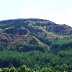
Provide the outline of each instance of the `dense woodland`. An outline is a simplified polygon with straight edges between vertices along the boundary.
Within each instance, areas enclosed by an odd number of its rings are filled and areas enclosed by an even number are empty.
[[[1,28],[0,33],[0,72],[72,72],[72,28],[66,25],[60,25],[56,24],[53,22],[47,20],[37,19],[16,19],[18,20],[13,20],[1,21],[0,24],[0,30]]]

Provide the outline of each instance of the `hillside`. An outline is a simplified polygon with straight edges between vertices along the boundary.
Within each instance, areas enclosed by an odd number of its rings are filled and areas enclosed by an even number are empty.
[[[29,67],[34,70],[35,70],[35,71],[44,67],[47,67],[53,70],[53,71],[50,72],[54,72],[55,69],[55,72],[64,72],[66,68],[66,71],[69,72],[71,69],[72,71],[72,27],[69,26],[65,24],[59,25],[61,24],[57,24],[49,20],[37,19],[14,19],[12,20],[8,20],[0,21],[0,67],[9,67],[13,66],[18,67],[24,64],[25,66],[26,64],[28,68]],[[42,71],[45,72],[47,71]]]
[[[46,45],[50,45],[51,44],[47,41],[51,40],[66,39],[71,39],[72,33],[72,28],[71,27],[64,24],[65,25],[60,25],[48,20],[38,19],[14,19],[16,20],[12,20],[0,21],[0,44],[4,44],[8,46],[15,46],[17,44],[25,44],[38,45],[42,44]]]

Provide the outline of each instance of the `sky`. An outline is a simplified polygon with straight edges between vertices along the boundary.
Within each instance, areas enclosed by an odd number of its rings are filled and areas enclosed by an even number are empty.
[[[61,24],[66,24],[70,26],[72,26],[72,0],[0,0],[0,20],[14,19],[21,18],[37,18],[50,20],[56,23]]]

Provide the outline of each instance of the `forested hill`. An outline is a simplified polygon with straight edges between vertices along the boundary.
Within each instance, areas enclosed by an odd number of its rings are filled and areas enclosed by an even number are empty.
[[[39,68],[48,67],[53,70],[54,68],[55,72],[59,71],[57,72],[64,72],[66,68],[66,71],[72,70],[72,27],[69,26],[65,24],[59,25],[61,24],[57,24],[49,20],[37,19],[14,19],[12,20],[8,20],[0,21],[0,67],[7,67],[12,65],[13,66],[18,67],[24,64],[25,65],[26,65],[32,69],[35,70]],[[52,70],[51,72],[53,72]],[[62,68],[64,69],[61,69]]]
[[[60,25],[48,20],[38,19],[17,19],[13,20],[10,20],[0,21],[0,43],[1,45],[4,44],[7,46],[15,46],[17,44],[25,44],[38,45],[42,44],[46,45],[50,45],[51,41],[54,41],[52,40],[56,41],[60,39],[60,40],[63,39],[61,40],[67,39],[71,39],[72,37],[72,28],[71,27],[64,24],[62,25]]]

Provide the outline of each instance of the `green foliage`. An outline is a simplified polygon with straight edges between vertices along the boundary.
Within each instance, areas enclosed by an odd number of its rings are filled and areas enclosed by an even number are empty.
[[[42,68],[40,72],[52,72],[54,71],[50,68],[49,68],[46,67]]]
[[[68,50],[72,49],[72,40],[60,40],[56,42],[53,42],[51,46],[51,50],[53,53],[57,53],[61,50]]]
[[[14,67],[13,67],[9,69],[9,72],[17,72],[16,68]]]
[[[2,72],[2,68],[0,68],[0,72]]]
[[[9,72],[9,68],[4,68],[3,67],[2,72]]]
[[[1,21],[0,24],[0,30],[1,28],[0,33],[0,72],[35,72],[33,71],[38,72],[71,72],[72,70],[72,36],[71,38],[72,32],[72,28],[68,26],[64,25],[58,25],[50,21],[38,19],[18,19],[16,20]],[[24,40],[25,35],[26,36],[28,36],[25,39],[28,41],[26,42],[25,40],[25,44],[22,40],[22,38],[20,42],[20,39],[22,36]],[[30,38],[34,37],[38,40],[38,44],[37,45],[36,41],[33,39]],[[48,32],[52,33],[50,36]],[[28,40],[31,39],[31,41]],[[18,38],[19,40],[17,40]]]
[[[18,67],[18,72],[31,72],[33,71],[29,68],[28,68],[24,65],[22,66],[19,68]]]
[[[60,66],[58,65],[54,67],[43,67],[35,70],[30,68],[25,65],[23,65],[17,68],[13,67],[9,68],[10,67],[4,68],[0,68],[0,72],[71,72],[72,70],[71,66],[72,68],[71,64],[70,66],[68,66],[65,64],[64,64]]]
[[[24,51],[24,52],[37,50],[38,51],[45,52],[46,51],[48,47],[41,45],[31,45],[27,44],[23,45],[21,44],[17,44],[15,47],[16,51],[20,51],[18,52]]]

